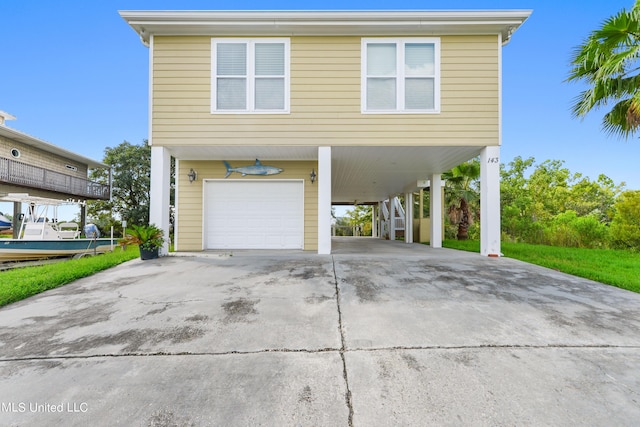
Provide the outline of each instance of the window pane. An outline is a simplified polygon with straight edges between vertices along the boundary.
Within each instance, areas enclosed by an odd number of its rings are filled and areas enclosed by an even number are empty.
[[[396,76],[396,46],[394,43],[378,44],[371,44],[367,44],[367,76]]]
[[[217,110],[246,110],[246,78],[217,78]]]
[[[255,80],[255,108],[259,110],[284,110],[285,106],[284,97],[284,78],[259,78]]]
[[[246,54],[247,46],[243,43],[217,43],[217,75],[238,75],[242,76],[246,75]]]
[[[284,76],[285,71],[284,56],[284,43],[257,43],[255,46],[255,69],[256,75],[271,76]]]
[[[396,109],[396,78],[367,78],[367,110],[389,110]]]
[[[408,76],[433,76],[435,71],[434,60],[435,50],[433,44],[411,44],[407,43],[405,46],[405,74]]]
[[[405,110],[434,110],[434,79],[428,78],[409,78],[405,80]]]

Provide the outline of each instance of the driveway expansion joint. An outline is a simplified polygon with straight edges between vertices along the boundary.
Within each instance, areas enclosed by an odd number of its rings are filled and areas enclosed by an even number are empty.
[[[343,369],[343,376],[345,383],[346,391],[345,400],[349,411],[348,420],[348,426],[353,427],[353,418],[354,412],[353,408],[352,395],[349,384],[348,374],[345,356],[346,346],[346,340],[342,320],[342,315],[340,301],[340,288],[338,283],[335,265],[335,260],[333,256],[331,256],[333,271],[335,290],[337,312],[338,314],[338,324],[341,340],[340,356],[342,361]]]

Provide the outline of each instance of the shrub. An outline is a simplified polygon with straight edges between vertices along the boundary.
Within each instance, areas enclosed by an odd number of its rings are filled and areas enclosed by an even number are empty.
[[[636,251],[640,250],[640,189],[633,191],[626,191],[620,195],[614,206],[614,210],[613,219],[611,223],[610,230],[612,243],[615,247],[634,250]]]

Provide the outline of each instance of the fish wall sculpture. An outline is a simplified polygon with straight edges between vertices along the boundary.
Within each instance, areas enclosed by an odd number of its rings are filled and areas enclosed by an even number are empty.
[[[271,166],[263,165],[257,158],[254,165],[239,167],[232,167],[227,161],[223,161],[227,171],[225,178],[226,178],[234,172],[240,173],[242,176],[251,175],[274,175],[283,172],[283,169]]]

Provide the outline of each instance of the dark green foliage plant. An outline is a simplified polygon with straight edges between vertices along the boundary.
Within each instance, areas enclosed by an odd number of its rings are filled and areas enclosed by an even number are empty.
[[[164,243],[164,231],[153,224],[147,225],[137,225],[133,224],[131,227],[126,229],[124,237],[118,241],[119,243],[125,245],[138,245],[141,249],[150,251],[162,247]]]
[[[617,202],[614,206],[614,211],[613,218],[610,229],[611,233],[611,239],[614,247],[636,251],[640,251],[640,190],[628,191],[621,194]]]

